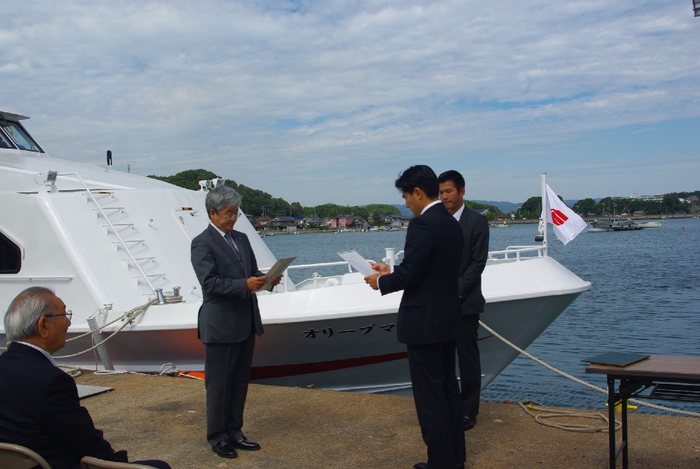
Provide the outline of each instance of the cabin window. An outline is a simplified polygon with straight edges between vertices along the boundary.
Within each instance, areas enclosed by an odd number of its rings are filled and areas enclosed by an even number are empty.
[[[0,119],[0,127],[11,140],[18,149],[23,150],[39,152],[43,153],[44,152],[22,127],[19,123],[5,120],[6,119]]]
[[[0,232],[0,274],[15,274],[19,272],[21,268],[21,249],[15,243]]]
[[[9,138],[5,136],[1,131],[0,133],[0,148],[14,148],[14,145],[10,142]]]

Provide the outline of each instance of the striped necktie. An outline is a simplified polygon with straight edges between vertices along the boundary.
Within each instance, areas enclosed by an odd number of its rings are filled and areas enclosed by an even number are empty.
[[[233,237],[231,232],[227,232],[224,237],[227,242],[231,248],[234,252],[238,260],[242,262],[241,254],[233,240]]]

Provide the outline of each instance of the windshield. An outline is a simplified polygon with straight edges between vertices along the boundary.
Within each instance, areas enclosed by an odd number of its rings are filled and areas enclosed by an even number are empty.
[[[14,146],[6,136],[1,132],[0,133],[0,148],[14,148]]]
[[[19,123],[8,121],[4,120],[0,120],[0,127],[11,140],[18,149],[23,150],[40,152],[44,152],[33,140],[20,125]],[[7,147],[13,147],[9,145],[5,138],[0,134],[1,148],[4,142]]]

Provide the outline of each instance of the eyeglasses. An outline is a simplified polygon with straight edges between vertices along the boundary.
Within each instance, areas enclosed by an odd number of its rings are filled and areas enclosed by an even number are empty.
[[[46,315],[43,316],[49,318],[64,316],[70,321],[72,320],[72,316],[73,314],[71,310],[67,310],[65,313]]]
[[[231,214],[222,213],[224,214],[221,214],[233,220],[235,220],[241,216],[243,215],[241,214],[240,216],[239,213]]]

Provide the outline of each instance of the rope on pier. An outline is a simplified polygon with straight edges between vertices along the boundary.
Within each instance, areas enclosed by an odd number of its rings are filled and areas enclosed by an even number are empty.
[[[548,369],[562,376],[591,389],[607,395],[608,391],[555,368],[527,352],[508,340],[504,337],[488,326],[483,321],[479,321],[480,325],[496,337],[520,353]],[[642,401],[637,399],[629,399],[628,402],[638,405],[666,412],[674,413],[685,416],[691,417],[700,418],[700,413],[672,408]]]
[[[603,413],[579,412],[574,412],[567,410],[562,410],[544,406],[534,401],[526,400],[522,400],[518,403],[524,411],[535,419],[538,423],[568,431],[590,433],[607,433],[609,428],[609,419]],[[557,418],[573,418],[599,420],[605,422],[604,426],[597,426],[578,424],[554,422],[548,420]],[[621,422],[615,420],[616,431],[621,428]],[[537,414],[532,411],[548,412]]]

